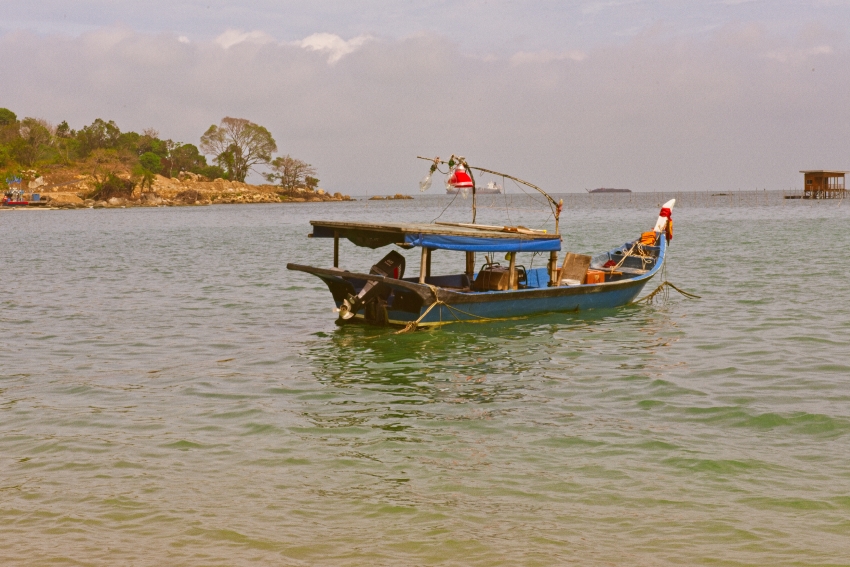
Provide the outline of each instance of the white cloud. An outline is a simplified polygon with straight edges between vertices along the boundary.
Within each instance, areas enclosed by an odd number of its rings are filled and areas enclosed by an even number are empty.
[[[802,49],[791,49],[789,48],[769,51],[765,52],[764,57],[775,60],[781,63],[786,63],[791,62],[798,63],[810,58],[819,56],[830,55],[834,53],[834,49],[830,46],[826,45],[820,45],[814,47]]]
[[[370,35],[361,35],[353,38],[347,41],[337,35],[328,33],[315,33],[296,43],[296,44],[305,49],[312,51],[320,51],[328,54],[328,63],[332,64],[337,62],[343,57],[353,52],[358,48],[367,42],[373,39]]]
[[[189,38],[187,36],[183,35],[182,35],[178,37],[178,42],[185,44],[189,44],[190,42]]]
[[[247,42],[260,44],[273,43],[274,39],[269,35],[261,31],[257,31],[245,32],[241,30],[229,29],[216,38],[215,42],[223,48],[227,49],[241,43]]]

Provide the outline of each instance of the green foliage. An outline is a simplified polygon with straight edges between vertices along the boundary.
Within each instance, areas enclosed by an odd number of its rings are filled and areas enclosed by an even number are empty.
[[[208,166],[197,168],[194,172],[208,179],[213,180],[220,178],[223,179],[230,179],[228,172],[219,166],[213,165],[208,165]]]
[[[17,117],[15,113],[6,108],[0,108],[0,125],[9,125],[13,124],[17,121]]]
[[[239,118],[224,117],[219,126],[212,125],[201,138],[200,148],[207,154],[215,156],[214,161],[228,172],[230,179],[243,182],[251,169],[260,164],[269,164],[272,154],[277,151],[277,146],[270,132],[265,128],[247,120]]]
[[[55,135],[60,138],[71,138],[75,136],[76,132],[70,128],[67,122],[63,120],[56,128]]]
[[[139,134],[131,131],[132,132],[125,132],[120,134],[117,139],[114,147],[124,149],[138,155],[148,150],[146,149],[139,149],[140,141],[143,137]]]
[[[57,135],[54,141],[55,143],[55,149],[57,156],[57,161],[67,165],[73,162],[79,156],[80,141],[73,137],[62,137]]]
[[[315,190],[318,187],[319,179],[308,175],[304,179],[306,187],[311,190]]]
[[[119,177],[114,173],[109,173],[103,180],[95,182],[95,189],[87,195],[87,198],[98,200],[107,200],[114,197],[123,198],[131,198],[135,187],[135,182],[129,179],[123,179]]]
[[[9,147],[4,145],[0,145],[0,168],[4,168],[11,165],[13,158]],[[5,178],[6,177],[1,177],[0,182]]]
[[[89,172],[94,179],[95,189],[90,196],[99,199],[130,196],[135,185],[150,189],[157,174],[171,176],[183,172],[191,172],[212,180],[219,178],[243,181],[254,167],[270,163],[277,146],[270,132],[265,128],[244,119],[225,117],[218,126],[211,126],[201,139],[200,147],[160,138],[158,132],[150,128],[141,132],[122,132],[114,121],[98,118],[89,125],[74,131],[65,120],[54,127],[43,120],[28,117],[19,122],[16,114],[5,108],[0,108],[0,170],[17,171],[24,169],[54,165],[73,166],[76,170]],[[315,188],[318,182],[310,165],[298,162],[307,168],[296,175],[296,184]],[[209,164],[204,153],[214,155],[214,164]],[[131,180],[124,179],[129,171]]]
[[[139,155],[146,153],[153,153],[163,158],[167,158],[169,154],[169,148],[170,140],[165,141],[149,135],[140,135],[134,133],[136,138],[135,142],[127,146]]]
[[[120,130],[113,121],[106,122],[99,118],[90,125],[84,127],[77,132],[77,138],[80,143],[80,151],[82,156],[87,156],[93,151],[99,149],[116,149],[121,135]]]
[[[158,154],[151,152],[144,152],[139,158],[139,162],[143,168],[155,174],[159,173],[162,169],[162,160]]]
[[[133,168],[133,177],[137,180],[142,192],[146,189],[150,191],[157,175],[152,171],[146,168],[140,163]]]
[[[201,154],[196,146],[192,144],[178,144],[170,151],[168,161],[169,173],[173,175],[176,172],[187,171],[189,172],[200,173],[199,169],[207,167],[206,158]]]
[[[47,156],[51,148],[53,137],[52,129],[46,121],[29,117],[21,121],[19,131],[20,138],[12,146],[14,154],[18,162],[27,167],[32,167],[38,161]]]

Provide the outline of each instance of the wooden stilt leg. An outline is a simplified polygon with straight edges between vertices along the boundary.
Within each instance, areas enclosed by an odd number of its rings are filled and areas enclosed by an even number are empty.
[[[334,237],[333,260],[333,266],[338,269],[339,266],[339,235],[338,231],[334,231]]]

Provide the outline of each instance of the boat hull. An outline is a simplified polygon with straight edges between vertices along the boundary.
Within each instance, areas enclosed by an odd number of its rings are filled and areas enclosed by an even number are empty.
[[[545,290],[524,290],[476,294],[455,294],[451,297],[445,297],[426,314],[429,306],[424,306],[418,314],[389,309],[387,310],[388,324],[403,325],[420,318],[418,326],[438,325],[451,322],[470,322],[519,318],[554,313],[563,313],[620,307],[631,302],[640,294],[648,279],[618,283],[568,287],[555,287]]]

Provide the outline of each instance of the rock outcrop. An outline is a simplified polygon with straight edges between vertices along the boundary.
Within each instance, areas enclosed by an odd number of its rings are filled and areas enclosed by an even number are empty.
[[[177,177],[168,178],[160,175],[155,177],[149,187],[136,186],[130,199],[114,198],[104,201],[95,201],[85,198],[96,188],[92,176],[66,174],[47,180],[41,177],[38,187],[42,199],[50,205],[66,208],[79,207],[93,207],[98,208],[144,206],[174,206],[224,204],[292,203],[348,201],[353,199],[338,192],[331,194],[322,189],[310,190],[303,188],[287,191],[276,185],[254,185],[221,179],[210,181],[193,173],[182,173]],[[127,174],[119,176],[127,179]]]

